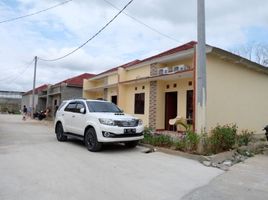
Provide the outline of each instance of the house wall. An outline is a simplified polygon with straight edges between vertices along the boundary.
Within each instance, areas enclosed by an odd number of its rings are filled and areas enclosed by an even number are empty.
[[[149,113],[149,92],[150,84],[148,83],[138,83],[136,84],[124,85],[124,93],[120,93],[120,99],[124,101],[124,105],[120,104],[119,107],[125,111],[123,112],[130,114],[139,118],[142,119],[144,124],[148,126],[149,122],[149,117],[148,119]],[[145,93],[145,99],[144,110],[144,114],[134,114],[134,110],[135,96],[136,93]],[[141,88],[144,86],[144,89]],[[137,90],[134,89],[137,88]]]
[[[117,89],[117,87],[111,87],[113,88],[108,88],[107,95],[107,100],[110,101],[111,101],[111,96],[114,96],[118,94]]]
[[[158,81],[157,84],[157,106],[156,125],[156,129],[164,129],[165,127],[165,96],[166,92],[177,92],[177,116],[184,117],[182,118],[187,118],[186,113],[186,100],[187,90],[193,90],[193,79],[191,78],[184,78],[186,79],[181,79],[170,81]],[[192,85],[189,85],[189,82],[192,82]],[[176,84],[176,87],[174,87],[174,84]],[[167,85],[169,85],[169,88],[167,88]]]
[[[108,76],[107,80],[108,79],[107,81],[108,85],[113,84],[119,83],[118,82],[118,75],[117,74],[113,74],[113,75]]]
[[[121,78],[120,81],[124,81],[133,80],[144,77],[146,77],[150,76],[150,67],[151,66],[148,65],[138,68],[131,69],[126,71],[125,76],[123,80]]]
[[[23,95],[21,101],[21,110],[24,105],[27,107],[27,108],[32,107],[32,94],[26,94],[28,95]],[[35,109],[37,107],[38,101],[38,95],[35,95],[34,101],[35,105]]]
[[[65,100],[73,99],[78,98],[82,98],[82,88],[78,87],[64,86],[62,86],[61,91],[61,99],[62,101]]]
[[[236,123],[240,129],[249,129],[257,132],[258,133],[262,132],[263,127],[268,124],[268,94],[267,90],[268,86],[268,75],[249,69],[242,65],[225,61],[213,55],[209,54],[207,64],[207,125],[208,129],[214,127],[218,124],[222,125],[230,123]]]

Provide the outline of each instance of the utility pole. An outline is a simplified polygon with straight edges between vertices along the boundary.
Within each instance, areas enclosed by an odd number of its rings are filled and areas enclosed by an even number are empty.
[[[197,0],[197,35],[198,40],[197,49],[197,74],[196,72],[197,78],[197,84],[196,89],[197,87],[196,96],[196,131],[200,133],[204,131],[206,131],[206,104],[207,96],[206,69],[206,46],[205,25],[205,0]]]
[[[36,74],[37,60],[37,56],[35,56],[34,61],[35,59],[34,70],[33,82],[32,97],[32,111],[31,116],[33,119],[33,115],[35,111],[35,90],[36,78]]]

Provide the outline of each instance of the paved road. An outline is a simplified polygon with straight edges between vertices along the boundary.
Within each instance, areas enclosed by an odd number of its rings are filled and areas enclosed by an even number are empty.
[[[268,200],[268,156],[258,155],[245,161],[245,163],[241,163],[234,166],[228,172],[221,175],[212,180],[209,184],[198,189],[190,193],[183,198],[183,200],[244,200]]]
[[[179,157],[156,152],[149,154],[141,153],[144,149],[140,147],[130,150],[118,145],[108,146],[101,152],[96,153],[92,153],[86,150],[82,143],[74,140],[62,143],[57,142],[51,126],[43,122],[27,120],[22,122],[21,116],[4,115],[0,115],[0,200],[27,200],[36,199],[41,200],[68,199],[81,200],[85,199],[122,200],[168,200],[179,199],[190,192],[209,183],[215,177],[223,173],[223,172],[217,169],[205,167],[195,161]]]

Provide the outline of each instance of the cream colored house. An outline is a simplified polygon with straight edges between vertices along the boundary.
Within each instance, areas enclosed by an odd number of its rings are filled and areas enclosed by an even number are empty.
[[[190,42],[183,45],[143,60],[137,60],[109,70],[88,79],[84,80],[83,89],[83,97],[93,99],[102,98],[115,103],[127,113],[134,115],[142,119],[146,125],[158,130],[162,130],[173,129],[169,125],[168,120],[178,116],[187,119],[188,123],[192,124],[195,130],[196,112],[196,42]],[[207,95],[206,120],[204,125],[208,130],[218,124],[236,123],[240,129],[248,129],[260,132],[263,127],[268,124],[268,69],[260,65],[221,49],[207,45]]]

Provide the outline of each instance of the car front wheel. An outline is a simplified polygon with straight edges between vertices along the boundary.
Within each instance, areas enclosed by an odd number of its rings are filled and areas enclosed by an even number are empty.
[[[64,135],[64,131],[61,123],[58,123],[56,127],[56,136],[58,141],[66,141],[67,140],[67,136]]]
[[[92,128],[90,128],[86,130],[84,141],[86,146],[89,151],[96,152],[101,150],[102,144],[103,143],[98,142],[95,130]]]

